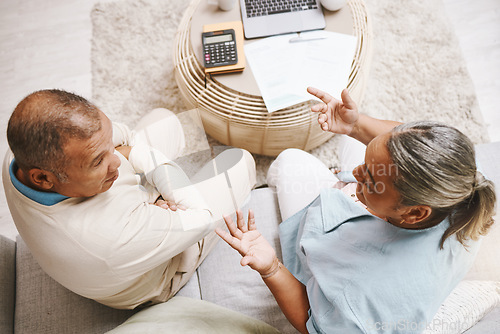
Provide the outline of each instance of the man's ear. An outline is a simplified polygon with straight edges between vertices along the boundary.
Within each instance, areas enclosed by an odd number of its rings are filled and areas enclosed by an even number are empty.
[[[51,172],[37,168],[33,168],[28,171],[29,182],[37,188],[41,190],[51,191],[54,186],[54,183],[58,178]]]
[[[415,224],[420,222],[426,219],[432,214],[432,210],[429,206],[425,205],[416,205],[418,206],[413,206],[409,207],[407,211],[402,215],[402,217],[407,224]]]

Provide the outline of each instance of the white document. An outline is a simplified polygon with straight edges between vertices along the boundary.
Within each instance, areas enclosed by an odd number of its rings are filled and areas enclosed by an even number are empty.
[[[312,95],[308,94],[306,90],[309,85],[322,90],[339,99],[341,92],[347,85],[357,41],[355,36],[325,31],[308,32],[280,35],[267,38],[245,45],[245,54],[263,98],[269,112],[271,112],[313,99]]]

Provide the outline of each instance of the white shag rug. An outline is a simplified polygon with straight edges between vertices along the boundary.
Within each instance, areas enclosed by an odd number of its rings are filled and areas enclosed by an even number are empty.
[[[359,105],[361,112],[377,117],[402,121],[419,120],[436,120],[459,128],[476,143],[488,142],[487,134],[478,106],[474,88],[461,53],[457,38],[445,14],[442,2],[437,0],[365,0],[373,23],[373,58],[364,98]],[[93,100],[112,120],[122,122],[133,127],[143,115],[154,108],[163,107],[178,113],[187,110],[174,79],[173,58],[173,43],[177,27],[188,4],[187,0],[123,0],[98,2],[91,13],[93,28],[92,51],[92,74]],[[310,152],[330,167],[338,164],[336,150],[338,141],[335,137]],[[258,184],[265,183],[265,176],[268,167],[273,158],[255,155],[258,167]],[[217,144],[213,139],[210,144]]]

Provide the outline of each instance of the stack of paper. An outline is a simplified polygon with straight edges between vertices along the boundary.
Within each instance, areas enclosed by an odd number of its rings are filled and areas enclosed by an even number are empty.
[[[312,96],[307,93],[306,88],[312,86],[327,92],[334,97],[340,98],[340,93],[347,85],[356,45],[356,37],[354,36],[325,31],[312,31],[270,37],[245,45],[245,55],[254,75],[268,111],[271,112],[312,99]]]

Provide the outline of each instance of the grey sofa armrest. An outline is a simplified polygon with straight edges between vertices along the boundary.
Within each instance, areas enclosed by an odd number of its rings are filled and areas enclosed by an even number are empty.
[[[494,334],[499,333],[500,329],[500,305],[488,313],[475,325],[463,333],[468,334]]]
[[[482,170],[485,176],[489,179],[495,183],[497,192],[497,204],[500,199],[500,169],[500,142],[494,142],[492,143],[488,143],[476,145],[476,159],[479,163],[479,166]]]
[[[15,329],[15,333],[83,333],[87,334],[92,333],[101,334],[116,327],[135,313],[134,311],[113,309],[86,298],[79,296],[68,290],[56,282],[43,271],[35,260],[22,239],[18,236],[17,241],[16,296]]]
[[[16,261],[15,263],[16,243],[12,240],[0,235],[0,311],[0,333],[13,333],[14,329],[14,317],[15,295],[15,280],[16,276],[15,271]]]

